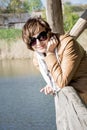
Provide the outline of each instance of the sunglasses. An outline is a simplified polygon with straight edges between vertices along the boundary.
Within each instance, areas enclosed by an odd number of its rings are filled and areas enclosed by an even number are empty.
[[[44,31],[42,32],[35,38],[36,37],[32,37],[30,38],[31,42],[30,40],[30,46],[33,46],[37,44],[37,38],[39,41],[43,41],[47,40],[47,33],[48,32]]]

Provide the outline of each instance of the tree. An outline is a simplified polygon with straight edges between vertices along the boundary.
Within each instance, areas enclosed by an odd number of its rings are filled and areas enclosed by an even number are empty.
[[[1,7],[4,8],[9,4],[9,0],[0,0],[0,9]]]
[[[43,8],[42,2],[39,0],[1,0],[0,4],[1,2],[0,7],[1,7],[3,7],[4,9],[5,10],[1,10],[1,8],[0,8],[0,12],[1,11],[4,13],[8,13],[6,12],[11,13],[9,12],[14,13],[29,12],[40,10]]]
[[[29,3],[30,11],[34,11],[41,10],[43,7],[41,0],[29,0]]]
[[[23,11],[21,12],[30,12],[30,9],[29,0],[26,0],[22,1],[22,9]]]
[[[4,13],[6,10],[8,3],[9,5],[9,0],[0,0],[0,13]]]
[[[22,7],[22,2],[19,0],[10,0],[10,1],[7,7],[8,12],[17,13],[15,12],[20,12],[20,11]]]

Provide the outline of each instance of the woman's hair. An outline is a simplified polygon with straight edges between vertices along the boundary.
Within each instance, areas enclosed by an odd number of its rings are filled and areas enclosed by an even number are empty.
[[[51,32],[51,29],[49,25],[45,20],[40,17],[34,18],[36,17],[32,18],[29,18],[23,27],[22,32],[22,36],[23,40],[26,44],[28,48],[29,49],[33,50],[31,46],[30,45],[30,37],[31,37],[37,33],[39,31],[40,27],[43,27],[47,32]]]

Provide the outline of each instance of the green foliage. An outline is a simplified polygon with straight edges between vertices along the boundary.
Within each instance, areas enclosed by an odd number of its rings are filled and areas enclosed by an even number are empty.
[[[42,11],[42,18],[46,20],[46,12],[45,7]]]
[[[40,10],[44,7],[43,6],[41,0],[1,0],[1,5],[3,5],[3,10],[1,7],[2,11],[1,9],[2,13],[17,13],[28,12]]]
[[[13,40],[16,40],[17,38],[21,38],[21,30],[17,29],[0,29],[0,39],[3,39],[8,41],[11,40],[9,41]]]
[[[71,6],[73,12],[78,12],[83,11],[83,8],[80,6]]]
[[[29,0],[30,11],[34,11],[41,10],[43,6],[42,7],[42,3],[41,0]]]
[[[75,13],[71,5],[69,4],[65,4],[64,7],[64,28],[65,32],[70,31],[74,24],[75,24],[79,17],[79,15]]]
[[[74,24],[75,24],[79,17],[77,14],[71,13],[73,14],[68,15],[66,19],[64,21],[64,28],[65,32],[70,31]]]
[[[29,0],[27,0],[22,3],[22,8],[23,12],[29,12],[30,9]]]
[[[10,0],[10,1],[7,7],[7,11],[13,13],[20,12],[21,11],[22,3],[20,0]]]

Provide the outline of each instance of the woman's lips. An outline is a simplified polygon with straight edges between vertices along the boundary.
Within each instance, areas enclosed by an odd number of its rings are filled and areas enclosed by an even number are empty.
[[[37,49],[45,49],[45,45],[41,45],[43,46],[37,46]]]

